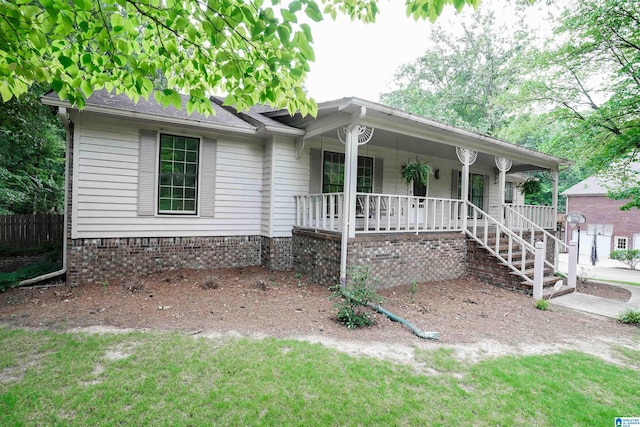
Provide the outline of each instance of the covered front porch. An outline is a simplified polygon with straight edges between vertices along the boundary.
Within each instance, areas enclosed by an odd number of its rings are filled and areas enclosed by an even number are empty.
[[[417,236],[453,236],[474,239],[513,271],[524,277],[532,267],[535,240],[540,236],[546,246],[559,250],[555,240],[558,193],[558,171],[570,165],[567,161],[486,136],[460,129],[378,104],[354,98],[320,104],[317,119],[299,116],[285,117],[280,112],[278,119],[292,126],[305,129],[305,135],[298,140],[296,146],[299,160],[309,165],[309,192],[295,195],[294,239],[296,230],[308,236],[317,232],[339,245],[340,283],[346,283],[347,266],[364,263],[372,257],[359,257],[349,245],[368,236],[379,245],[384,245],[381,239],[412,235]],[[551,206],[526,206],[518,185],[527,179],[525,172],[546,171],[553,182]],[[431,170],[427,184],[408,182],[402,171],[409,162],[427,164]],[[393,249],[396,257],[411,257],[410,252]],[[426,240],[416,244],[431,246]],[[506,241],[506,250],[501,248],[502,241]],[[520,250],[520,257],[513,256]]]

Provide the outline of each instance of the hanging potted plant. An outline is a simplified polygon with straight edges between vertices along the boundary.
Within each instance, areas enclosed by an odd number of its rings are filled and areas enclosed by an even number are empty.
[[[428,182],[429,176],[432,172],[432,168],[428,165],[420,162],[420,161],[416,156],[416,160],[403,165],[401,170],[402,176],[407,184],[413,182],[414,190],[414,196],[426,196],[426,189]]]
[[[525,181],[521,183],[516,186],[522,193],[525,197],[525,202],[529,204],[538,204],[535,200],[538,194],[542,192],[542,183],[539,179],[535,178],[530,178]]]

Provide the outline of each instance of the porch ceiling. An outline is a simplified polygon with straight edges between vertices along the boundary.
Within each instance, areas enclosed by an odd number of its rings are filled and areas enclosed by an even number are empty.
[[[550,169],[563,169],[569,166],[572,162],[493,138],[430,120],[426,118],[378,104],[356,98],[345,98],[320,104],[317,117],[303,117],[299,115],[292,116],[280,111],[267,114],[269,116],[290,126],[306,129],[305,139],[320,136],[336,138],[336,129],[353,122],[375,128],[374,134],[368,145],[413,152],[424,157],[435,157],[457,161],[456,147],[467,148],[478,151],[477,166],[495,167],[495,155],[512,159],[513,165],[510,172],[515,172]]]

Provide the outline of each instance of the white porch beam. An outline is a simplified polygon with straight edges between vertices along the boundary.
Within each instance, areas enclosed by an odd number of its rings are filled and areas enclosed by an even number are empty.
[[[315,122],[312,125],[308,126],[304,135],[302,138],[305,139],[309,139],[322,134],[326,132],[346,126],[352,121],[352,117],[343,113],[339,115],[335,114]]]
[[[404,135],[455,147],[463,147],[478,152],[496,156],[507,156],[515,162],[528,164],[527,170],[550,169],[557,165],[557,158],[542,153],[538,153],[520,146],[452,127],[445,129],[433,126],[426,126],[414,123],[410,119],[399,122],[397,117],[393,116],[383,119],[370,115],[362,124],[391,132],[395,132]]]

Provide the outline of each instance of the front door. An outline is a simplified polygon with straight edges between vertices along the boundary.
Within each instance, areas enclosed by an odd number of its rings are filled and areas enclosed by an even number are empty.
[[[468,195],[467,199],[473,204],[479,208],[483,210],[485,209],[484,204],[484,198],[485,176],[481,174],[470,173],[469,180],[469,184]],[[460,199],[462,198],[462,173],[460,170],[458,173],[458,183],[457,198]]]

